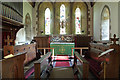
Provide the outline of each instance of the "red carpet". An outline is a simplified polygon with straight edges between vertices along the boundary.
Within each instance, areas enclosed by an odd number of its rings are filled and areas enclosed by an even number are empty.
[[[55,67],[69,67],[70,66],[69,61],[56,61]],[[69,57],[67,56],[58,56],[54,59],[59,60],[69,60]]]
[[[30,68],[25,74],[25,79],[27,79],[34,71],[34,67]]]
[[[55,67],[70,67],[69,61],[60,61],[62,62],[56,61]]]
[[[56,56],[56,60],[69,60],[68,56]]]

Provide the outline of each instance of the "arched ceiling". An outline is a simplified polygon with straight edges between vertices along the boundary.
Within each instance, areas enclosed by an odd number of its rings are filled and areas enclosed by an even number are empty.
[[[85,2],[90,3],[90,6],[93,7],[95,3],[95,0],[69,0],[67,1],[73,2],[77,2],[75,1],[79,2],[79,1],[84,2],[87,3]],[[29,3],[34,9],[36,2],[44,2],[45,0],[28,0]],[[57,2],[61,1],[59,2],[65,1],[67,0],[47,0],[45,1]]]

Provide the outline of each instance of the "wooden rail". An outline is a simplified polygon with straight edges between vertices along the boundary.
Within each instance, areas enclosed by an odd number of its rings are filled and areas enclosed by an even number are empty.
[[[44,63],[42,66],[42,62],[43,62],[48,59],[48,65],[45,67],[48,68],[51,64],[51,54],[52,56],[51,52],[49,52],[46,54],[37,61],[34,63],[35,71],[35,77],[36,79],[40,79],[41,78],[42,70],[43,72],[42,67],[43,65],[44,67]]]
[[[74,57],[74,63],[73,68],[77,68],[78,73],[80,74],[83,79],[87,79],[89,74],[89,65],[88,61],[83,58],[78,52],[75,52]],[[77,59],[83,64],[80,66],[77,65]]]
[[[54,48],[37,48],[38,49],[43,49],[44,51],[44,56],[46,54],[46,50],[48,49],[48,50],[52,49],[52,55],[54,58]]]
[[[98,57],[101,57],[113,51],[115,49],[109,49],[101,53]]]
[[[74,47],[76,48],[71,48],[72,50],[72,57],[73,55],[73,49],[80,49],[80,53],[82,57],[82,50],[85,49],[90,49],[87,47]]]

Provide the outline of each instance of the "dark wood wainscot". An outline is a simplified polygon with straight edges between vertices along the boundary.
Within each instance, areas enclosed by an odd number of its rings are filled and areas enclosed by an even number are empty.
[[[88,47],[90,42],[92,41],[92,36],[82,35],[76,35],[75,37],[74,35],[75,43],[75,47]]]
[[[34,41],[35,39],[37,46],[36,44],[37,48],[46,48],[50,47],[50,40],[49,36],[41,36],[37,37],[34,37]],[[42,55],[43,54],[44,56],[43,52],[44,54],[44,50],[41,49],[40,51]],[[48,52],[48,50],[45,51]]]
[[[36,40],[37,46],[37,48],[44,48],[42,47],[46,48],[50,46],[49,37],[50,36],[41,36],[37,37],[34,37],[34,40]]]

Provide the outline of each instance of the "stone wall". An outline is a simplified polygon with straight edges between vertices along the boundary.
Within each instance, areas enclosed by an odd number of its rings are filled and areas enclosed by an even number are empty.
[[[36,13],[36,16],[34,14],[34,17],[36,17],[36,22],[35,24],[36,26],[36,35],[37,33],[36,37],[37,36],[41,35],[40,31],[43,30],[44,33],[42,34],[45,35],[45,24],[44,26],[45,20],[44,22],[45,18],[45,9],[48,8],[50,9],[51,15],[51,27],[50,25],[51,29],[50,30],[51,34],[58,35],[60,34],[60,7],[63,3],[65,5],[66,13],[65,12],[66,22],[66,34],[75,34],[75,10],[78,6],[80,8],[82,15],[81,22],[82,20],[82,28],[80,29],[84,30],[84,33],[82,34],[87,34],[88,32],[87,24],[88,26],[87,17],[88,19],[87,12],[87,5],[83,2],[54,2],[56,3],[50,2],[41,2],[43,3],[37,2],[35,7],[34,10],[35,12],[33,13]]]

